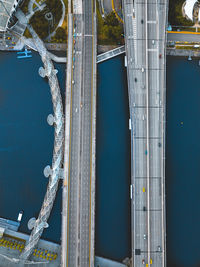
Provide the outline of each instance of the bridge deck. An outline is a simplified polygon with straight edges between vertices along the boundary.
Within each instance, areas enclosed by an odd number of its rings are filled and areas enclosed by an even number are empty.
[[[73,10],[75,13],[71,14],[70,29],[68,44],[68,67],[67,71],[66,114],[66,133],[68,133],[65,145],[67,149],[65,151],[65,177],[63,193],[63,201],[68,203],[63,205],[62,254],[62,266],[94,266],[94,213],[95,191],[95,146],[96,124],[96,31],[95,0],[85,1],[82,6],[79,0],[78,0],[73,2]]]
[[[135,14],[133,14],[133,5],[130,1],[125,0],[124,4],[125,24],[126,47],[128,74],[129,100],[130,105],[132,149],[132,174],[131,181],[133,192],[131,205],[132,215],[132,250],[133,266],[144,266],[143,264],[159,267],[165,266],[165,214],[164,191],[165,176],[164,175],[164,148],[165,144],[164,135],[165,128],[164,124],[165,110],[165,29],[166,7],[166,1],[146,0],[140,0],[135,3],[134,10]]]

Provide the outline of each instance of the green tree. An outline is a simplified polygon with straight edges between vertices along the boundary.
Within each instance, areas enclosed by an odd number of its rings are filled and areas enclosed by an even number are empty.
[[[105,24],[112,26],[118,26],[119,24],[119,22],[116,17],[113,11],[105,17]]]
[[[63,42],[67,40],[67,34],[65,30],[63,28],[59,27],[58,28],[56,31],[56,35],[55,33],[54,39],[58,40],[62,40],[60,41]]]

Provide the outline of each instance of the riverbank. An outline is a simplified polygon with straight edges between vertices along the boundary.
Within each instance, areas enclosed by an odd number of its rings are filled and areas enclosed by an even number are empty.
[[[186,57],[190,56],[195,57],[200,57],[200,51],[195,50],[183,49],[167,48],[166,50],[166,54],[169,56],[182,56]]]
[[[46,48],[51,51],[67,51],[67,44],[61,43],[45,43]],[[100,54],[116,48],[122,46],[120,45],[99,45],[98,44],[97,49],[98,54]],[[2,45],[0,45],[0,50],[3,51],[18,51],[23,49],[23,45],[16,46],[12,47],[6,47]]]

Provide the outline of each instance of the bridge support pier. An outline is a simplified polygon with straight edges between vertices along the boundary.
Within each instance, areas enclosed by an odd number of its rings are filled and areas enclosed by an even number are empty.
[[[43,172],[45,177],[47,178],[52,175],[53,171],[51,167],[48,165],[44,168],[44,171]],[[64,175],[64,170],[65,169],[61,168],[60,167],[58,175],[59,179],[63,179]]]
[[[53,126],[54,122],[55,124],[55,119],[53,115],[51,114],[49,114],[47,118],[47,123],[51,126]]]

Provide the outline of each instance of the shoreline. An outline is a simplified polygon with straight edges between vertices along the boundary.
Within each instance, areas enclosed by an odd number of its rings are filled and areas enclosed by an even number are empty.
[[[189,57],[187,56],[196,57],[200,57],[200,49],[199,51],[195,50],[180,49],[170,48],[166,48],[166,55],[174,56],[178,56]],[[50,51],[54,51],[58,53],[55,54],[62,56],[67,53],[67,44],[61,43],[45,43],[46,48]],[[102,53],[104,53],[120,46],[121,45],[98,45],[97,47],[98,55]],[[0,51],[5,51],[15,52],[20,50],[18,49],[12,48],[8,48],[1,46],[0,47]]]
[[[200,57],[200,51],[193,50],[183,49],[177,49],[167,48],[166,51],[166,55],[169,56],[169,55],[172,56],[176,56],[189,57],[187,56],[196,57]]]

